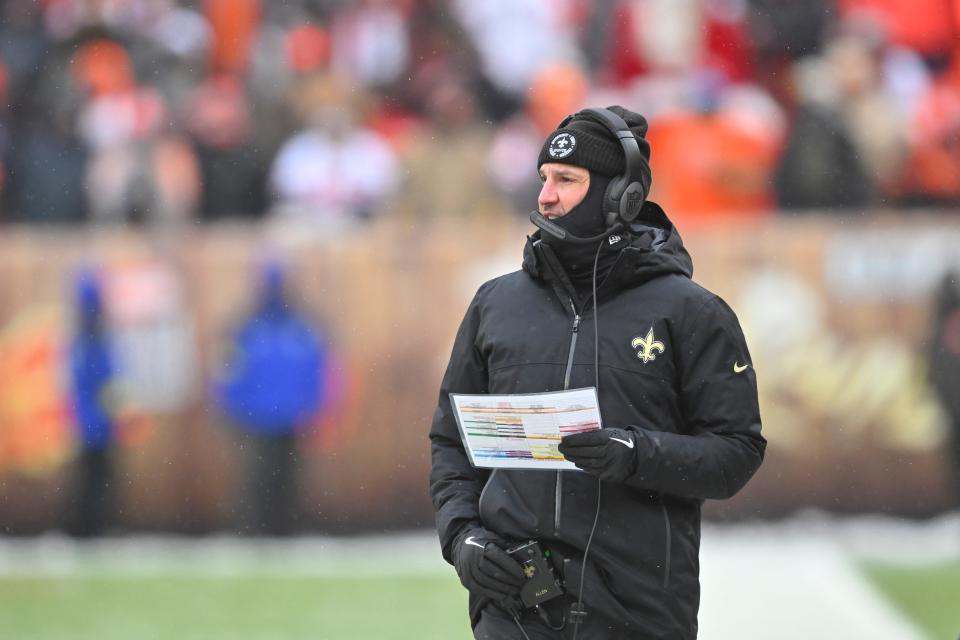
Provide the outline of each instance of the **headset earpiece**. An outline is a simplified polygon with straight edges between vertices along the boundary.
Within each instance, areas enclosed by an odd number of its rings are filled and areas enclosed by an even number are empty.
[[[620,214],[620,197],[623,191],[625,182],[623,174],[612,178],[607,187],[602,201],[604,209],[603,213],[606,226],[611,227],[619,221],[622,216]]]
[[[583,110],[566,118],[560,126],[564,126],[575,117],[586,117],[605,126],[619,140],[625,156],[625,169],[624,173],[612,179],[606,190],[603,200],[605,224],[610,227],[619,222],[626,224],[632,222],[639,214],[645,201],[648,186],[645,182],[642,169],[643,159],[637,139],[623,118],[608,109],[602,108],[592,108]]]

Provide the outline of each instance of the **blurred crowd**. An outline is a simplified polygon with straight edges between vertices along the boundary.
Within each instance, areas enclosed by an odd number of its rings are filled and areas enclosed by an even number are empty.
[[[443,217],[523,214],[536,205],[535,157],[545,137],[565,115],[587,105],[625,104],[649,118],[655,199],[690,224],[722,217],[810,211],[864,211],[909,207],[956,209],[960,202],[960,0],[312,0],[5,0],[0,13],[0,222],[178,224],[230,219],[292,218],[332,231],[386,214],[423,222]]]

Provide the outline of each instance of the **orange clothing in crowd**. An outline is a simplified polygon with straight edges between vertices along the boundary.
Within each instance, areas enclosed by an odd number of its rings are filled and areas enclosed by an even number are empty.
[[[253,43],[260,25],[261,15],[261,0],[204,0],[203,9],[213,31],[213,46],[211,52],[211,62],[214,71],[231,72],[243,72],[247,67]]]
[[[955,49],[960,41],[960,0],[840,0],[841,15],[845,18],[855,15],[869,15],[878,18],[888,31],[893,42],[912,48],[922,55],[944,55]]]
[[[124,46],[114,40],[97,39],[86,43],[79,47],[72,60],[72,69],[74,77],[84,90],[97,97],[125,93],[134,89],[135,83],[133,64]]]
[[[651,147],[651,166],[654,178],[650,198],[663,206],[681,230],[721,219],[758,217],[769,214],[774,205],[771,182],[780,142],[775,134],[766,134],[763,130],[743,126],[733,115],[721,113],[711,114],[679,112],[661,117],[652,122],[648,134]]]

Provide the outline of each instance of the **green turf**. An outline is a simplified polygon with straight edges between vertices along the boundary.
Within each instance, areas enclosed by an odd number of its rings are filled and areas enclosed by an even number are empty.
[[[878,589],[905,614],[930,635],[931,640],[957,640],[960,635],[960,559],[951,562],[932,565],[896,565],[876,563],[863,563],[864,572]]]
[[[258,576],[245,573],[237,577],[132,577],[0,578],[0,638],[24,640],[145,640],[160,639],[195,640],[292,640],[301,638],[314,640],[453,639],[470,637],[466,611],[466,594],[451,571],[449,575],[418,575],[381,577],[283,577],[275,575]]]
[[[466,612],[466,595],[452,571],[376,576],[366,570],[360,575],[289,575],[276,571],[258,571],[238,566],[236,575],[218,575],[201,570],[197,576],[181,570],[162,575],[97,574],[84,569],[61,577],[0,576],[0,639],[35,640],[301,640],[453,640],[470,638]],[[864,572],[883,593],[934,640],[957,640],[960,633],[960,560],[928,566],[863,563]]]

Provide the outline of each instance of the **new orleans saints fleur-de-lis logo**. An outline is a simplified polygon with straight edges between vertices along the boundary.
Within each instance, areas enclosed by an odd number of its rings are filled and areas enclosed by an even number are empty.
[[[635,349],[638,349],[637,357],[645,363],[656,359],[656,352],[664,353],[665,348],[664,344],[660,341],[655,340],[652,326],[644,338],[636,337],[632,340],[631,346]]]

